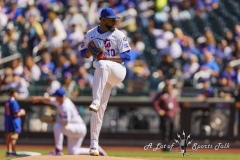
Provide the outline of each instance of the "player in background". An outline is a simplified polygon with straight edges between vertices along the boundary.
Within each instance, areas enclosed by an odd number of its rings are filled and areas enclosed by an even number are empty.
[[[130,49],[131,49],[126,36],[119,30],[115,26],[116,22],[119,17],[117,17],[112,8],[103,8],[101,12],[100,19],[100,25],[90,30],[86,33],[85,38],[81,45],[81,53],[82,57],[87,58],[91,57],[92,55],[88,48],[88,44],[92,39],[97,38],[103,40],[106,51],[107,57],[103,60],[99,59],[95,59],[93,63],[95,70],[93,82],[93,87],[92,92],[93,96],[93,100],[89,108],[93,112],[91,116],[91,121],[90,125],[91,129],[91,134],[90,155],[98,156],[99,154],[98,147],[100,130],[101,130],[104,113],[105,112],[110,95],[112,87],[122,82],[126,75],[126,69],[124,65],[124,61],[130,61]]]
[[[41,102],[47,104],[53,105],[57,107],[57,112],[58,114],[57,119],[53,118],[52,121],[55,122],[53,128],[55,144],[55,150],[54,150],[47,155],[63,155],[63,141],[64,135],[66,136],[68,140],[67,142],[68,154],[73,155],[88,155],[89,153],[89,148],[81,148],[82,144],[83,141],[87,132],[87,130],[86,126],[77,109],[73,102],[67,97],[66,96],[66,91],[62,88],[60,88],[53,93],[52,97],[46,98],[42,96],[36,96],[32,97],[31,101],[34,103],[38,103]],[[101,155],[106,155],[105,151],[100,147],[101,149]]]
[[[21,123],[21,119],[20,117],[25,115],[25,111],[24,109],[20,109],[20,107],[16,99],[18,96],[18,92],[16,88],[9,88],[7,92],[9,96],[9,98],[5,105],[5,133],[6,139],[7,151],[6,156],[16,156],[16,143],[19,136],[19,132],[20,134],[22,130]]]
[[[177,96],[174,93],[173,88],[174,90],[173,85],[170,80],[166,80],[165,83],[165,85],[162,91],[163,92],[158,93],[154,99],[153,102],[153,106],[159,116],[160,120],[159,130],[161,131],[162,137],[162,143],[165,145],[169,145],[170,141],[173,137],[174,119],[178,112],[179,108],[179,104],[177,100]],[[167,148],[163,148],[163,151],[170,151],[170,149],[166,147]]]

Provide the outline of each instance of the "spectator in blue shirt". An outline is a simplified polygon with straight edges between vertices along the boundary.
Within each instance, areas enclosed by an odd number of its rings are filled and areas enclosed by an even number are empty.
[[[17,5],[17,0],[10,0],[9,3],[9,7],[7,11],[6,12],[7,15],[9,20],[11,21],[20,22],[21,22],[23,18],[23,14],[22,9],[18,8]]]
[[[204,53],[203,62],[201,63],[200,70],[205,71],[210,71],[212,76],[217,77],[219,76],[220,70],[220,69],[216,61],[215,61],[213,56],[211,52],[207,50],[205,50]]]
[[[41,73],[42,71],[42,76],[46,76],[45,77],[52,75],[55,68],[55,64],[52,62],[52,58],[50,54],[48,52],[44,52],[42,55],[42,61],[40,65]]]
[[[20,109],[20,107],[16,99],[18,97],[18,93],[16,89],[17,88],[9,88],[8,91],[9,98],[5,105],[5,133],[6,139],[7,151],[6,156],[15,156],[16,154],[16,144],[19,134],[22,130],[21,125],[21,121],[20,117],[25,115],[25,111],[24,109]]]
[[[199,80],[203,83],[203,87],[199,95],[198,96],[199,99],[204,99],[209,97],[213,97],[214,95],[214,90],[212,86],[211,85],[210,79],[206,78],[202,78]]]

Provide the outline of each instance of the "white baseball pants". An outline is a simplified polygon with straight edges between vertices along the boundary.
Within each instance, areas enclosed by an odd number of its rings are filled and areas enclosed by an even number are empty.
[[[78,155],[82,154],[87,155],[89,154],[89,148],[80,148],[87,132],[87,131],[86,127],[84,123],[69,124],[66,126],[65,127],[60,124],[61,123],[56,122],[53,127],[54,136],[55,142],[55,147],[60,150],[64,149],[63,148],[63,141],[64,135],[66,136],[68,140],[67,141],[68,154],[73,155]]]
[[[107,60],[101,60],[99,61],[94,61],[93,65],[95,69],[94,77],[93,82],[93,102],[99,105],[99,109],[97,113],[93,112],[91,116],[90,129],[91,127],[91,139],[90,148],[98,148],[100,129],[101,131],[103,117],[107,106],[108,100],[109,99],[112,87],[122,82],[124,79],[126,75],[126,69],[124,65],[119,63]]]

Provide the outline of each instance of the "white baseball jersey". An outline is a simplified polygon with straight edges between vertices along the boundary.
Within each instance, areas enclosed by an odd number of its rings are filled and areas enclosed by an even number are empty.
[[[93,83],[93,103],[99,105],[99,109],[97,113],[92,113],[90,125],[91,129],[91,141],[90,148],[98,148],[100,129],[101,131],[102,122],[105,110],[107,106],[108,100],[109,99],[112,87],[122,82],[126,75],[126,69],[124,65],[117,62],[112,61],[108,60],[102,60],[96,61],[95,59],[93,66],[95,69]],[[129,45],[127,37],[123,34],[120,30],[116,29],[113,32],[109,31],[102,33],[98,31],[99,25],[86,33],[85,38],[81,45],[81,50],[86,49],[88,44],[91,40],[95,38],[102,39],[104,43],[105,50],[107,51],[107,56],[111,57],[118,56],[122,53],[130,50],[131,49]]]
[[[53,97],[52,99],[51,97],[51,101],[58,109],[58,116],[57,121],[60,122],[65,122],[63,121],[70,123],[84,123],[83,119],[80,117],[79,112],[78,112],[76,107],[72,101],[68,98],[65,98],[65,99],[62,104],[60,104],[55,100],[57,99]]]
[[[65,99],[62,104],[60,104],[55,100],[57,99],[53,97],[52,99],[51,97],[51,101],[58,109],[58,115],[57,122],[54,124],[53,129],[54,133],[55,147],[60,150],[64,149],[63,148],[63,143],[64,135],[67,136],[68,140],[67,144],[68,146],[68,154],[78,155],[81,154],[88,154],[88,148],[82,148],[82,143],[87,132],[87,130],[86,126],[84,122],[80,116],[74,104],[69,98],[65,98]],[[61,122],[67,122],[69,123],[65,126],[62,125]]]
[[[120,30],[116,29],[112,32],[109,31],[104,33],[99,33],[98,28],[98,26],[88,31],[85,36],[84,40],[81,45],[80,47],[81,51],[82,49],[86,49],[88,44],[92,39],[97,38],[102,39],[104,42],[105,48],[109,57],[117,56],[118,55],[131,49],[129,45],[127,37],[123,34]]]

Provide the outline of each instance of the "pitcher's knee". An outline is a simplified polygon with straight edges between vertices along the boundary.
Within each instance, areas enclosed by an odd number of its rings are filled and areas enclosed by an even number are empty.
[[[99,62],[98,60],[97,67],[100,68],[107,68],[107,64],[106,61],[102,60],[100,60]]]

